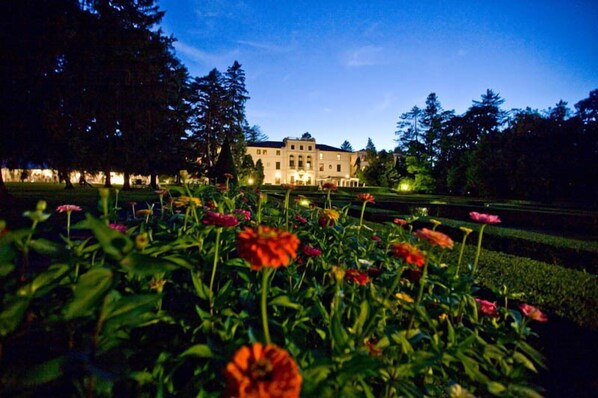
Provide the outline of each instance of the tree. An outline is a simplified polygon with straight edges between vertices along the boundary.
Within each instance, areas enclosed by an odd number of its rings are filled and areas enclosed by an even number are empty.
[[[224,174],[229,174],[233,176],[232,180],[229,179],[230,182],[236,184],[238,183],[237,172],[234,161],[228,138],[225,138],[224,142],[222,146],[216,162],[210,173],[211,178],[215,179],[216,183],[223,183],[228,179]]]
[[[255,171],[254,175],[255,183],[257,186],[261,186],[263,184],[265,177],[263,162],[259,158],[255,165]]]
[[[308,132],[306,132],[302,134],[301,139],[303,140],[307,140],[312,139],[312,135]]]
[[[245,73],[240,64],[235,59],[234,64],[228,67],[223,79],[223,85],[225,92],[225,121],[226,125],[225,134],[231,144],[235,163],[240,166],[246,146],[245,141],[244,128],[247,124],[245,113],[245,104],[249,98],[245,85]]]
[[[370,162],[374,160],[377,156],[377,151],[375,146],[372,140],[368,136],[368,140],[365,148],[366,152],[366,161]]]
[[[350,151],[348,152],[353,152],[353,148],[349,141],[347,140],[346,140],[341,144],[340,148],[341,150]]]
[[[402,114],[398,123],[397,124],[397,129],[394,134],[400,137],[396,139],[396,141],[400,149],[405,152],[408,152],[415,155],[423,151],[422,136],[424,132],[422,124],[422,112],[420,108],[415,105],[410,111]]]
[[[247,124],[244,128],[245,140],[248,142],[261,142],[266,141],[268,140],[268,136],[262,131],[260,126],[256,125],[249,127]]]

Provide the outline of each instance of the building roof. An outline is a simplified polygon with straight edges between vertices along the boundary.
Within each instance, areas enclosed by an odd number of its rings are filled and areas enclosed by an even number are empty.
[[[281,148],[284,146],[284,142],[280,141],[261,141],[259,142],[248,142],[247,145],[248,147],[271,148]],[[351,151],[344,150],[339,148],[323,144],[316,144],[316,149],[325,151],[329,151],[344,152],[351,153]]]
[[[260,141],[258,142],[249,142],[248,141],[247,146],[255,147],[274,148],[282,148],[283,146],[283,142],[279,141]]]

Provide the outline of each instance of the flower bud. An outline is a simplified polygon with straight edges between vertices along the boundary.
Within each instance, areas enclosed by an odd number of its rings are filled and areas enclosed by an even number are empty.
[[[183,182],[187,179],[189,175],[188,171],[183,169],[179,171],[179,175],[181,178]]]
[[[343,280],[345,276],[345,270],[342,268],[338,266],[333,266],[331,271],[332,275],[336,281],[337,283],[341,283]]]
[[[42,212],[47,208],[47,202],[43,200],[39,200],[36,207],[36,210]]]

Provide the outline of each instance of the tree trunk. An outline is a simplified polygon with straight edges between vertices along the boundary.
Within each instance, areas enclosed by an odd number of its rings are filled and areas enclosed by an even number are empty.
[[[122,189],[123,191],[127,191],[131,190],[130,179],[130,173],[127,171],[125,171],[124,174],[124,180]]]
[[[152,189],[158,189],[157,177],[156,173],[151,173],[150,176],[150,185]]]
[[[105,180],[104,187],[109,188],[113,187],[112,186],[111,181],[111,174],[110,170],[106,170],[108,171],[105,171]]]
[[[71,181],[70,180],[70,175],[68,171],[69,170],[61,169],[58,170],[59,178],[65,182],[65,189],[73,189],[74,187]]]

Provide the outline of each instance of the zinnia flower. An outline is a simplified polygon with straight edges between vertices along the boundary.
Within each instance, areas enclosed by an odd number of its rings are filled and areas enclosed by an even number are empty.
[[[296,363],[286,350],[272,344],[263,345],[255,342],[252,346],[244,346],[237,350],[232,359],[226,366],[225,374],[227,381],[227,386],[223,396],[227,398],[298,398],[300,393],[302,378]]]
[[[218,191],[224,193],[222,192],[227,192],[229,191],[229,187],[225,184],[221,183],[217,185],[217,187]]]
[[[307,224],[308,220],[304,217],[298,214],[296,214],[294,218],[295,218],[296,222],[297,221],[301,224]]]
[[[56,210],[57,212],[61,213],[65,212],[82,211],[82,209],[80,206],[69,204],[65,204],[57,207]]]
[[[234,227],[239,224],[239,220],[235,216],[209,211],[203,216],[202,223],[205,225],[212,225],[220,227]]]
[[[371,239],[374,241],[379,242],[383,241],[382,240],[382,238],[378,235],[372,235]]]
[[[408,224],[408,221],[404,220],[406,219],[398,218],[394,218],[393,221],[393,223],[397,225],[404,226]]]
[[[109,226],[112,229],[122,233],[126,233],[128,229],[126,225],[115,223],[110,223]]]
[[[364,202],[375,203],[375,198],[372,194],[368,193],[361,193],[356,195],[357,199],[358,199]]]
[[[496,215],[492,215],[475,212],[470,212],[470,216],[472,220],[486,224],[496,224],[501,222],[500,218]]]
[[[230,173],[224,173],[223,177],[224,176],[227,179],[232,179],[235,177]]]
[[[320,215],[319,222],[319,223],[321,227],[332,226],[334,226],[340,215],[339,215],[338,211],[331,209],[323,209]]]
[[[438,246],[442,248],[446,248],[451,249],[453,248],[453,243],[452,239],[448,236],[440,232],[427,229],[426,227],[415,232],[415,234],[418,238],[427,240],[432,246]]]
[[[347,269],[345,272],[345,278],[349,280],[350,281],[362,286],[365,285],[370,282],[370,280],[369,276],[365,273],[361,271],[354,269]]]
[[[140,250],[142,250],[149,245],[149,237],[148,233],[144,232],[142,233],[141,233],[135,237],[135,243],[136,247]]]
[[[329,182],[322,184],[322,189],[326,190],[335,191],[338,189],[337,185],[333,183]]]
[[[296,252],[300,242],[297,236],[289,232],[272,227],[259,225],[257,229],[246,228],[237,235],[237,248],[239,256],[249,262],[252,270],[259,270],[263,267],[270,267],[277,268],[281,266],[287,266],[292,259],[296,258],[297,254]]]
[[[392,253],[395,257],[403,258],[407,263],[416,265],[419,267],[423,266],[425,262],[425,257],[423,253],[419,249],[413,245],[408,243],[396,243],[391,245]]]
[[[196,207],[200,207],[201,205],[201,201],[199,198],[182,195],[174,199],[172,203],[173,203],[175,207],[186,207],[190,205],[191,203]]]
[[[249,221],[251,218],[251,212],[247,210],[241,209],[235,209],[234,213],[242,220],[245,221]]]
[[[414,299],[412,297],[405,293],[401,292],[395,294],[395,297],[402,301],[409,303],[413,303],[414,301]]]
[[[548,317],[542,311],[535,307],[531,305],[527,304],[521,304],[519,307],[523,314],[531,319],[541,322],[546,322],[548,321]]]
[[[482,314],[493,317],[498,315],[497,314],[497,308],[496,304],[486,300],[475,298],[475,301],[480,305],[479,309]]]
[[[141,210],[137,210],[135,214],[137,215],[135,216],[145,217],[143,216],[148,216],[152,214],[152,210],[148,209],[139,209]]]
[[[303,247],[303,251],[306,256],[311,257],[316,257],[321,255],[321,250],[308,245],[304,245]]]

